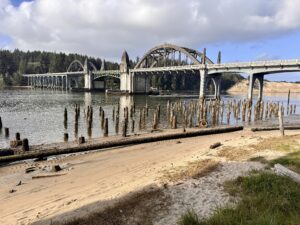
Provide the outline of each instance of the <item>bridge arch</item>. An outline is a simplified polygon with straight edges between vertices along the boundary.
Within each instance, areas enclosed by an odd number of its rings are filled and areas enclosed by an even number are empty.
[[[175,54],[177,51],[180,55],[182,54],[186,55],[186,57],[190,59],[194,65],[198,65],[201,64],[201,60],[203,57],[203,53],[199,52],[199,51],[188,48],[178,46],[170,44],[164,44],[155,47],[149,50],[142,58],[137,64],[134,69],[145,68],[151,68],[155,66],[159,61],[164,60],[171,54]],[[207,56],[205,61],[209,64],[213,64],[213,63]]]
[[[97,69],[95,65],[91,62],[90,61],[88,62],[92,69],[92,71],[97,71]]]
[[[84,66],[83,65],[79,60],[76,59],[72,61],[67,70],[67,72],[70,72],[73,65],[77,64],[78,65],[83,69],[81,70],[84,70]]]

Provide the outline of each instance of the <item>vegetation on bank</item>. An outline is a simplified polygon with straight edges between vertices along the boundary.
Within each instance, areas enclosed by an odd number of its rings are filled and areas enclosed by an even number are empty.
[[[17,49],[12,52],[7,50],[0,50],[0,76],[3,80],[3,86],[15,86],[26,85],[25,81],[22,77],[22,74],[41,73],[61,72],[65,72],[71,63],[76,59],[83,63],[87,57],[99,70],[103,61],[99,58],[89,57],[85,55],[75,54],[70,54],[49,52],[39,51],[25,52]],[[150,86],[166,90],[195,90],[199,89],[199,75],[193,74],[165,74],[163,75],[152,75],[150,81]],[[231,87],[238,82],[244,79],[240,74],[226,74],[222,80],[222,91],[224,91]],[[106,69],[109,70],[114,70],[119,69],[119,64],[114,62],[105,61]],[[105,78],[109,87],[114,87],[116,81],[112,78]],[[138,58],[134,61],[130,60],[130,65],[133,69],[139,59]],[[213,85],[210,80],[209,85],[210,89],[213,89]],[[73,66],[75,71],[80,68]]]
[[[240,177],[233,181],[229,181],[225,183],[225,188],[232,196],[239,197],[240,200],[234,208],[227,208],[219,209],[209,218],[205,220],[200,220],[195,212],[189,210],[178,220],[178,225],[233,225],[237,224],[248,225],[294,225],[299,224],[300,218],[300,184],[299,184],[287,177],[277,175],[269,171],[254,172],[246,177]],[[286,152],[286,155],[272,160],[267,160],[263,157],[257,157],[250,159],[253,161],[259,161],[267,165],[268,169],[278,163],[285,166],[294,171],[300,173],[300,145],[297,140],[299,136],[287,136],[282,138],[272,139],[266,139],[254,147],[260,150],[272,149],[276,151]]]
[[[225,188],[231,195],[239,197],[240,199],[239,203],[233,208],[218,209],[213,216],[205,220],[200,221],[196,214],[190,211],[183,215],[181,219],[179,220],[178,225],[233,225],[237,224],[252,225],[265,225],[269,224],[280,225],[294,225],[299,224],[300,218],[300,185],[290,179],[290,178],[276,175],[270,172],[255,172],[247,177],[240,177],[233,181],[230,181],[225,184]]]

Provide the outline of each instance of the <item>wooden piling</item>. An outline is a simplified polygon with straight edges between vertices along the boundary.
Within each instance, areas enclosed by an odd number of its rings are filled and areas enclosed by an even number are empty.
[[[22,150],[25,151],[29,151],[29,142],[27,138],[26,138],[22,140]]]
[[[115,121],[115,107],[113,107],[112,114],[112,120]]]
[[[68,133],[64,133],[64,142],[68,142],[69,137]]]
[[[281,134],[283,137],[285,135],[284,132],[283,119],[282,110],[279,110],[279,126]]]
[[[104,129],[105,117],[105,113],[106,112],[102,111],[101,116],[101,129]]]
[[[115,127],[115,133],[118,134],[119,132],[119,116],[120,115],[116,114]]]
[[[288,94],[287,107],[287,116],[289,114],[289,110],[290,98],[290,90],[289,88]]]
[[[139,130],[142,130],[142,111],[140,108],[139,113]]]
[[[178,116],[174,115],[172,121],[172,129],[177,129],[177,117]]]
[[[66,107],[64,110],[64,126],[66,130],[67,128],[67,122],[68,118],[67,109]]]
[[[147,118],[149,113],[149,108],[147,102],[145,108],[146,114]]]
[[[156,111],[157,109],[157,120],[159,123],[160,119],[160,113],[161,111],[160,104],[158,104],[157,107]]]
[[[6,127],[4,128],[5,134],[6,139],[8,136],[9,138],[9,128]]]
[[[0,119],[0,130],[1,130],[3,126],[1,116]]]
[[[84,144],[85,142],[85,138],[86,137],[82,136],[78,138],[78,144]]]
[[[135,131],[135,120],[131,120],[131,133],[134,133]]]
[[[123,121],[122,126],[122,137],[126,137],[127,135],[127,125],[126,121]]]
[[[20,135],[21,134],[17,132],[15,135],[16,139],[16,141],[20,141],[21,140]]]
[[[104,137],[108,137],[108,118],[105,118],[104,127]]]
[[[154,116],[153,121],[153,130],[156,130],[158,125],[158,112],[157,111],[153,113],[155,114],[152,116]]]

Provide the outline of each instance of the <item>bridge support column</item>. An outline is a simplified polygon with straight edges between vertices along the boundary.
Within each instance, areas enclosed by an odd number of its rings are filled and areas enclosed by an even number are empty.
[[[126,51],[124,51],[121,58],[120,69],[120,90],[124,92],[131,93],[135,93],[135,89],[134,78],[135,74],[134,73],[130,73],[129,68],[130,64],[129,61],[129,57]]]
[[[200,89],[199,98],[201,99],[205,99],[205,92],[206,86],[207,70],[205,69],[201,70],[200,71]]]
[[[131,73],[129,82],[130,84],[130,88],[129,93],[136,94],[145,94],[149,93],[150,89],[150,80],[148,75],[146,74],[141,74]]]
[[[84,76],[85,86],[84,86],[86,90],[92,90],[93,88],[93,75],[91,71],[88,71]]]
[[[65,76],[65,89],[67,92],[68,88],[68,76]]]
[[[251,101],[253,100],[253,92],[254,86],[256,79],[258,80],[259,84],[259,88],[258,101],[261,101],[263,97],[263,92],[264,78],[264,74],[250,74],[249,77],[248,95],[248,100]]]
[[[212,75],[211,78],[213,81],[215,89],[215,91],[214,95],[215,99],[216,99],[220,100],[221,96],[221,74],[214,74],[216,75]]]
[[[264,80],[264,76],[262,73],[260,76],[259,74],[257,78],[259,82],[259,90],[258,101],[262,101],[263,97],[263,92]]]
[[[58,87],[58,78],[59,77],[55,76],[55,89],[59,88]]]

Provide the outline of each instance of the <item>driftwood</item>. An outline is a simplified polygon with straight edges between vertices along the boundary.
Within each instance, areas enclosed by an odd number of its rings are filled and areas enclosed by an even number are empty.
[[[265,131],[279,130],[279,127],[255,127],[251,129],[252,132]],[[287,130],[299,130],[300,128],[300,126],[284,126],[284,129]]]
[[[285,167],[280,164],[275,164],[274,167],[275,173],[279,175],[287,176],[289,177],[298,183],[300,183],[300,175],[297,173],[293,171],[292,171]]]
[[[221,146],[222,144],[219,142],[217,142],[215,143],[211,145],[210,144],[210,149],[214,149]]]
[[[10,149],[4,149],[0,150],[0,157],[3,156],[7,156],[14,155],[14,151]]]
[[[166,140],[170,140],[174,139],[185,138],[215,134],[233,132],[243,130],[243,126],[233,126],[231,127],[205,129],[196,131],[188,132],[183,133],[183,132],[171,134],[167,134],[158,136],[150,137],[135,137],[126,139],[122,139],[114,141],[109,141],[93,144],[85,144],[63,149],[52,149],[40,151],[24,153],[24,154],[8,156],[4,157],[0,157],[0,163],[6,163],[21,160],[36,158],[46,157],[55,155],[66,154],[81,152],[94,150],[98,150],[108,148],[130,145],[148,143]]]
[[[62,176],[68,174],[66,173],[61,173],[57,174],[48,174],[42,175],[32,176],[32,180],[33,179],[48,178]]]

